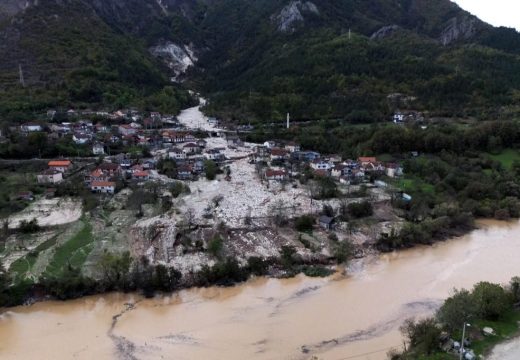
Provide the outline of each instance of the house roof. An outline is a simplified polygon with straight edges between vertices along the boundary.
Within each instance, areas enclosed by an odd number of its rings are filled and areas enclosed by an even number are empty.
[[[105,181],[94,181],[91,183],[91,187],[115,187],[116,185],[116,183],[115,182]]]
[[[278,156],[284,156],[288,154],[287,150],[278,148],[275,148],[271,149],[271,155]]]
[[[147,177],[149,176],[149,172],[147,171],[138,171],[133,174],[134,177]]]
[[[100,164],[98,168],[105,171],[115,171],[119,169],[120,167],[120,165],[115,163],[111,163],[105,162],[101,164]]]
[[[184,148],[193,148],[198,147],[198,145],[194,143],[189,143],[185,145],[184,144]]]
[[[367,162],[368,163],[372,163],[377,162],[377,158],[375,157],[360,157],[359,156],[358,161],[363,163]]]
[[[276,170],[270,169],[266,171],[266,177],[284,176],[288,175],[287,174],[284,170]]]
[[[71,161],[69,160],[54,160],[48,162],[48,166],[53,167],[67,167],[71,165]]]
[[[321,217],[320,215],[319,222],[322,223],[327,224],[329,225],[333,223],[334,222],[334,218],[333,218],[326,216],[322,215]]]
[[[90,176],[93,177],[100,177],[104,175],[103,171],[100,169],[99,168],[95,169],[95,170],[91,172]]]

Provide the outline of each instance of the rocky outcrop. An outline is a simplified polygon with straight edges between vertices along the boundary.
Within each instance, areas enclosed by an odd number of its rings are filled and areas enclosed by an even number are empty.
[[[309,14],[319,15],[319,11],[316,5],[309,1],[304,2],[299,0],[297,1],[292,1],[280,11],[280,13],[274,16],[273,19],[276,23],[278,31],[285,32],[292,32],[296,30],[297,26],[304,22],[304,16],[306,13]]]
[[[181,75],[185,73],[189,67],[193,67],[197,60],[192,46],[182,45],[178,45],[172,42],[166,42],[150,48],[150,52],[155,56],[165,61],[169,68],[172,69],[175,75],[172,80],[177,81]]]
[[[445,46],[457,41],[462,40],[469,40],[476,34],[479,21],[478,19],[472,16],[464,16],[460,17],[455,17],[450,19],[447,23],[439,38],[440,42]]]
[[[381,28],[377,31],[371,35],[370,39],[372,40],[376,40],[386,38],[391,36],[401,29],[398,25],[392,25],[388,26],[385,26]]]
[[[25,10],[29,7],[38,4],[38,0],[0,0],[0,22],[18,14],[19,13]]]

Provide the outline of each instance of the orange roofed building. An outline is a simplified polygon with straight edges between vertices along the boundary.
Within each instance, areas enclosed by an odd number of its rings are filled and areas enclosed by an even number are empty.
[[[63,173],[67,172],[72,166],[72,162],[69,160],[52,160],[54,161],[49,161],[48,164],[49,169],[55,170],[60,172]]]

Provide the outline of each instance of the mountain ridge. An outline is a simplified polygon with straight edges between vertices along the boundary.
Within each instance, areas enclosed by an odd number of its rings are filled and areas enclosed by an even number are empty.
[[[81,74],[80,87],[91,81],[97,82],[101,95],[93,97],[93,102],[115,105],[126,97],[138,98],[141,81],[148,88],[161,88],[171,77],[213,98],[206,110],[216,115],[231,118],[277,119],[289,109],[304,118],[323,117],[348,117],[354,112],[367,111],[379,119],[386,116],[385,100],[388,93],[403,91],[420,98],[421,108],[441,112],[467,112],[468,108],[478,105],[491,114],[512,101],[509,95],[497,101],[470,78],[477,73],[477,64],[466,56],[491,57],[499,66],[498,80],[485,78],[486,86],[496,89],[502,83],[508,86],[506,94],[520,89],[515,75],[511,83],[506,73],[517,70],[520,51],[520,35],[512,29],[493,27],[465,11],[449,0],[325,0],[318,2],[299,0],[220,0],[8,0],[0,5],[0,37],[6,40],[0,47],[0,69],[5,73],[0,79],[0,87],[6,91],[17,87],[19,64],[25,70],[27,86],[56,87],[59,82],[75,87],[74,78]],[[436,99],[421,89],[427,86],[419,81],[433,82],[435,76],[441,88],[453,83],[471,83],[458,88],[461,93],[457,106],[445,106],[449,99]],[[107,97],[105,89],[114,87],[114,83],[130,87],[131,96],[109,93],[116,96]],[[347,106],[340,101],[355,102],[366,96],[377,97],[377,101]],[[408,73],[418,81],[400,80],[390,70]],[[356,39],[350,49],[358,54],[344,53],[337,46],[349,46],[346,37]],[[46,68],[39,59],[53,52],[50,63],[57,68]],[[131,58],[114,56],[113,51],[132,53]],[[366,64],[345,66],[353,61],[361,62],[360,55],[364,55]],[[401,50],[401,66],[391,47]],[[67,47],[73,48],[83,42],[83,48],[75,49],[81,61]],[[60,99],[75,101],[71,90]],[[380,66],[391,69],[383,75]],[[420,71],[433,77],[426,80]],[[130,61],[133,75],[128,77]],[[455,54],[456,63],[448,54]],[[322,58],[315,54],[324,51]],[[264,107],[269,111],[256,111]]]

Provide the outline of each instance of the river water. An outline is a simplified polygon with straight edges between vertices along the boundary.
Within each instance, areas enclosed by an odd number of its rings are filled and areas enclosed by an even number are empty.
[[[224,359],[228,360],[259,359],[309,359],[315,356],[319,359],[354,359],[375,360],[384,359],[389,348],[402,344],[398,328],[407,317],[431,315],[453,288],[468,287],[481,280],[505,283],[513,276],[520,274],[520,223],[502,223],[487,221],[480,224],[481,228],[466,236],[429,247],[424,247],[353,262],[347,276],[338,275],[325,279],[312,279],[301,276],[289,280],[256,279],[232,288],[190,289],[170,296],[147,300],[136,295],[114,294],[90,297],[72,301],[39,303],[32,306],[9,309],[0,316],[0,359]]]

